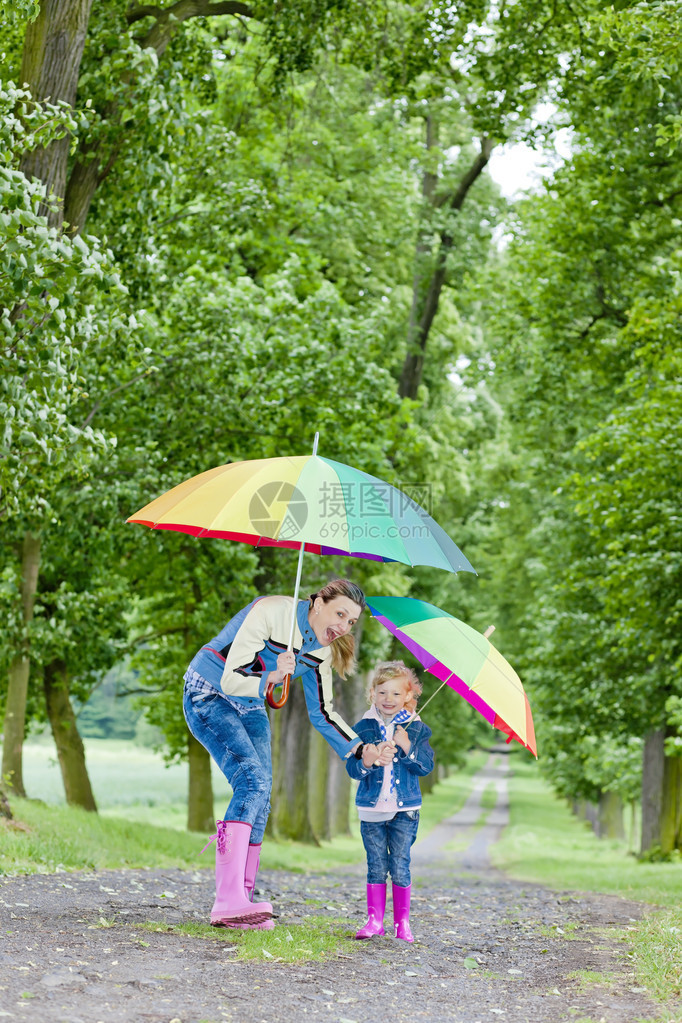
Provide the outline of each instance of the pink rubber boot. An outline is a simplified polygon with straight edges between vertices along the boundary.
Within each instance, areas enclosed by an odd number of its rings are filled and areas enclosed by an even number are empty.
[[[251,828],[250,824],[232,821],[218,821],[216,841],[216,898],[212,909],[210,922],[212,926],[231,926],[242,923],[257,924],[272,918],[272,906],[269,902],[254,903],[250,901],[245,892],[245,874]]]
[[[255,882],[259,867],[261,847],[262,843],[258,844],[249,844],[245,868],[244,885],[246,896],[250,901],[253,901]],[[275,922],[271,919],[267,919],[260,923],[242,923],[231,925],[241,929],[256,929],[269,930],[275,928]]]
[[[355,935],[356,939],[364,939],[384,935],[383,922],[386,904],[386,884],[367,884],[367,895],[368,921]]]
[[[409,924],[411,885],[407,887],[402,887],[392,884],[393,902],[393,913],[394,919],[395,937],[408,942],[413,942],[414,940]]]

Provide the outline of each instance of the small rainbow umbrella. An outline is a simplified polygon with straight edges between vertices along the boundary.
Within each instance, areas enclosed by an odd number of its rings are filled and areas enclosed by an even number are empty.
[[[317,455],[317,433],[311,455],[238,461],[212,468],[165,492],[126,520],[156,529],[177,530],[199,537],[214,537],[245,542],[255,546],[270,546],[299,550],[289,648],[292,649],[296,609],[304,551],[320,554],[341,555],[435,567],[451,572],[475,570],[450,537],[423,508],[401,490],[356,468]],[[269,693],[270,706],[282,706],[286,699],[288,682],[277,704]]]
[[[383,596],[367,598],[367,603],[374,617],[396,637],[428,671],[461,695],[494,727],[507,734],[507,742],[515,739],[538,757],[531,709],[520,678],[511,666],[492,645],[486,637],[438,607],[415,598]]]

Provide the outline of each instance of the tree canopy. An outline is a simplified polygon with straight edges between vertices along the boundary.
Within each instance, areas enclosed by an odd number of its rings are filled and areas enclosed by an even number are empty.
[[[203,769],[184,727],[178,694],[183,671],[194,650],[257,593],[290,591],[293,559],[288,554],[141,530],[124,520],[147,501],[191,475],[227,461],[307,452],[318,430],[322,453],[405,487],[419,487],[429,511],[469,556],[478,578],[350,559],[305,559],[309,591],[332,574],[349,574],[371,592],[420,595],[482,630],[495,623],[497,646],[522,674],[536,715],[541,767],[570,799],[598,800],[607,791],[632,801],[655,746],[680,786],[679,273],[680,160],[679,3],[547,2],[428,4],[415,0],[294,0],[286,6],[230,0],[178,0],[149,5],[24,0],[2,8],[6,43],[0,65],[0,284],[3,312],[0,604],[8,624],[0,649],[4,716],[3,776],[21,793],[21,745],[27,727],[49,720],[60,750],[66,741],[60,724],[116,664],[133,663],[138,696],[164,737],[165,753]],[[520,142],[551,155],[559,129],[570,139],[570,154],[535,192],[506,202],[489,174],[490,155]],[[434,729],[445,762],[481,738],[476,721],[450,699]],[[361,673],[390,652],[388,641],[367,623],[347,713],[360,712]],[[645,840],[667,853],[682,843],[680,812]],[[57,37],[70,59],[55,59]]]

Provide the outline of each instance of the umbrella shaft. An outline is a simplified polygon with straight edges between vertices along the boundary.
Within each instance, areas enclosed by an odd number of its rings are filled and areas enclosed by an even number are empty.
[[[299,554],[296,578],[294,592],[294,598],[291,621],[290,634],[288,650],[292,652],[294,635],[297,616],[297,611],[298,597],[302,573],[303,559],[306,544],[302,544]]]
[[[297,611],[298,597],[302,573],[303,557],[305,550],[305,543],[302,543],[299,554],[296,578],[294,592],[294,600],[292,612],[289,643],[288,648],[290,653],[293,648],[293,644],[294,634],[297,617]],[[316,431],[313,444],[313,456],[316,455],[320,433]]]
[[[424,709],[446,684],[445,680],[439,687],[419,709],[420,713],[423,712]],[[417,712],[416,710],[413,715],[413,719]]]

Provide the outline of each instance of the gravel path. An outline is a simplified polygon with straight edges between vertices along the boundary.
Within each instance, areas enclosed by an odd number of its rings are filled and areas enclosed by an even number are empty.
[[[607,896],[555,892],[536,885],[510,881],[490,867],[487,850],[507,821],[506,756],[492,753],[465,807],[414,846],[412,927],[417,940],[413,946],[388,937],[357,943],[348,928],[348,948],[331,961],[288,965],[272,961],[234,962],[235,935],[225,931],[225,940],[209,941],[135,926],[152,920],[174,924],[195,920],[204,923],[213,898],[211,871],[125,870],[5,878],[0,885],[0,1019],[29,1019],[33,1023],[206,1023],[289,1023],[293,1020],[356,1023],[373,1020],[479,1023],[502,1019],[513,1023],[552,1023],[560,1021],[619,1023],[661,1019],[662,1012],[635,983],[622,935],[648,907]],[[259,877],[259,888],[279,912],[277,935],[310,916],[364,922],[364,874],[361,865],[340,875],[298,874],[270,870]],[[479,796],[492,781],[498,790],[497,806],[483,821]],[[601,983],[588,983],[577,971],[600,973]]]

